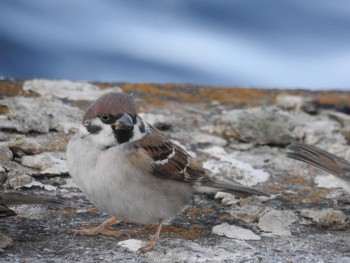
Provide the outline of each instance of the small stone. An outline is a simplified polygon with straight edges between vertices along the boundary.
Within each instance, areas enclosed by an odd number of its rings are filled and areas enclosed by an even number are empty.
[[[34,180],[34,178],[26,174],[20,174],[22,175],[14,176],[9,177],[9,178],[7,182],[10,187],[14,189],[22,188],[23,187],[33,182]],[[10,172],[9,175],[11,174]]]
[[[7,236],[5,235],[0,232],[0,252],[4,252],[5,249],[13,245],[13,240]]]
[[[200,146],[212,145],[223,146],[227,145],[227,141],[224,139],[220,137],[213,135],[202,133],[195,133],[192,137],[193,140],[190,142],[193,144],[197,144]]]
[[[229,193],[221,192],[217,192],[215,195],[215,199],[221,199],[221,203],[225,205],[231,205],[235,204],[239,202],[239,199],[237,198],[233,195]]]
[[[59,153],[45,152],[43,153],[31,156],[24,156],[21,160],[21,164],[24,166],[40,170],[41,175],[42,174],[64,174],[68,173],[68,170],[66,165],[65,158],[63,153]]]
[[[6,171],[0,164],[0,186],[4,184],[7,179]]]
[[[13,154],[11,150],[9,148],[5,147],[0,147],[0,163],[5,163],[3,162],[9,161],[13,159]]]
[[[261,215],[262,215],[265,208],[255,205],[248,204],[241,207],[239,206],[233,206],[230,212],[233,218],[240,220],[244,222],[249,223],[257,221]]]
[[[118,242],[118,245],[127,249],[132,252],[136,252],[142,247],[143,243],[141,240],[133,239],[128,239],[126,240],[125,240]]]
[[[343,211],[337,210],[335,210],[331,208],[327,209],[317,210],[308,209],[304,209],[300,211],[300,215],[303,217],[311,219],[316,223],[324,227],[329,227],[335,225],[340,225],[344,224],[347,218]]]
[[[292,110],[299,111],[303,110],[307,112],[315,112],[316,110],[315,106],[314,99],[310,97],[300,96],[285,94],[280,94],[276,96],[276,105],[286,110]]]
[[[218,225],[213,227],[212,232],[220,236],[225,236],[229,238],[235,239],[246,240],[259,240],[262,238],[261,237],[257,235],[250,230],[239,227],[232,225],[227,224],[229,223],[224,223],[220,225]]]
[[[290,229],[289,231],[289,226],[298,220],[298,217],[291,211],[281,211],[270,208],[266,210],[266,211],[260,218],[259,220],[258,227],[262,230],[266,232],[270,232],[274,235],[281,236],[290,236],[291,234]]]

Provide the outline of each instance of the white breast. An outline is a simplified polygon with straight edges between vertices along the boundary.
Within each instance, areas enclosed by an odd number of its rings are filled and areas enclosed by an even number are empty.
[[[123,146],[119,145],[103,151],[97,149],[91,141],[86,137],[82,140],[79,135],[75,135],[70,141],[67,147],[67,163],[69,171],[78,186],[89,199],[100,209],[112,216],[115,216],[126,221],[147,224],[158,224],[160,219],[168,220],[176,216],[185,206],[189,202],[192,192],[189,185],[171,180],[160,179],[148,173],[132,166],[123,153]]]

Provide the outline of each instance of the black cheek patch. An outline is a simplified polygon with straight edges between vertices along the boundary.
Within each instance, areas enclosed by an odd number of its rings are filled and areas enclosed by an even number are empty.
[[[139,131],[142,133],[145,133],[145,127],[144,122],[140,122],[142,123],[137,127],[139,127]]]
[[[101,126],[95,125],[87,125],[86,128],[89,133],[94,134],[98,133],[102,130]]]

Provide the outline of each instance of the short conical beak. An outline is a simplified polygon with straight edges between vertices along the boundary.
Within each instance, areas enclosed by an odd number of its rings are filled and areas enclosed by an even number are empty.
[[[126,113],[125,113],[114,123],[116,131],[117,130],[129,130],[133,128],[133,121],[130,115]]]

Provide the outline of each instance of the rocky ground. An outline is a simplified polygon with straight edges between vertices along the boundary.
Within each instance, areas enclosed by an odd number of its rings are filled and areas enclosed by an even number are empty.
[[[61,200],[64,204],[32,205],[25,204],[10,206],[19,216],[0,220],[0,262],[227,262],[350,262],[350,185],[317,169],[286,157],[285,146],[292,141],[297,140],[316,145],[350,161],[350,92],[336,92],[283,91],[236,88],[226,89],[177,85],[144,85],[93,83],[83,83],[64,81],[32,80],[24,81],[1,80],[0,85],[0,192],[7,191],[53,196]],[[165,132],[170,138],[180,143],[208,169],[215,175],[233,179],[271,194],[270,198],[253,197],[239,200],[228,194],[196,195],[188,208],[162,230],[159,248],[142,256],[135,251],[155,232],[155,226],[144,226],[125,222],[113,227],[124,230],[126,235],[120,238],[101,236],[92,237],[72,236],[67,233],[69,229],[96,225],[109,217],[86,200],[70,178],[65,163],[65,149],[67,142],[79,125],[83,112],[92,100],[109,91],[133,93],[143,118]]]

